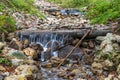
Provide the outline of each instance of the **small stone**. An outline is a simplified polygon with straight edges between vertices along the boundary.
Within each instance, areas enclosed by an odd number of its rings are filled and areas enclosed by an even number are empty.
[[[120,74],[120,63],[117,68],[117,73]]]
[[[103,66],[110,67],[114,66],[113,65],[113,62],[109,61],[110,60],[106,60],[103,62]]]
[[[1,42],[0,43],[0,51],[6,44],[2,42]]]
[[[34,74],[35,73],[39,71],[39,69],[34,65],[22,65],[18,66],[15,70],[16,74],[19,75],[21,74],[25,76],[29,76]]]
[[[22,59],[11,59],[12,65],[17,66],[23,64],[24,60]]]
[[[26,54],[24,55],[31,56],[33,57],[33,59],[37,57],[37,54],[35,50],[31,48],[27,48],[22,51]]]
[[[49,63],[45,66],[48,68],[52,68],[52,63]]]
[[[72,45],[76,45],[79,41],[79,39],[75,39],[72,43]]]
[[[101,69],[103,68],[102,64],[94,62],[93,61],[91,68],[94,73],[99,72],[97,73],[102,73],[103,70]]]
[[[6,71],[6,70],[1,64],[0,67],[0,71]]]
[[[82,72],[78,69],[74,69],[74,71],[73,69],[71,73],[74,73],[76,76],[76,74],[80,74]]]
[[[37,73],[36,76],[36,80],[41,80],[42,76],[42,74],[41,73]]]
[[[1,75],[0,76],[0,80],[3,80],[4,77]]]

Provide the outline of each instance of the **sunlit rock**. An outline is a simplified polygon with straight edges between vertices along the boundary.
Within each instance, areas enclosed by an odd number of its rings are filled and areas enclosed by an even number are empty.
[[[1,42],[0,43],[0,51],[6,44],[2,42]]]
[[[103,67],[101,63],[97,63],[95,62],[93,63],[92,64],[91,68],[93,72],[93,73],[97,73],[95,72],[101,73],[104,71],[102,69]]]
[[[37,54],[35,50],[31,48],[27,48],[22,51],[26,54],[24,55],[31,56],[34,58],[38,57],[37,56]]]
[[[5,79],[3,80],[27,80],[27,78],[23,75],[10,75],[12,76],[5,77]]]
[[[36,78],[36,74],[40,71],[39,70],[35,65],[22,65],[18,66],[15,70],[15,72],[17,75],[21,75],[19,74],[26,76],[26,77],[29,76],[33,76],[34,80]]]
[[[6,70],[1,64],[0,67],[0,71],[6,71]]]
[[[117,68],[117,73],[120,74],[120,63]]]

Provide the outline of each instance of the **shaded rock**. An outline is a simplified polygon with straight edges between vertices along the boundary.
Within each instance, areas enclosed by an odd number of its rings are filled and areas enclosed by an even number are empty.
[[[38,51],[36,52],[40,54],[41,51],[43,51],[43,46],[39,44],[33,43],[35,44],[30,44],[30,47],[35,50]]]
[[[72,45],[76,45],[79,41],[79,39],[75,39],[74,41],[73,39]]]
[[[26,39],[22,41],[23,45],[23,48],[25,48],[29,47],[29,41],[30,40]]]
[[[22,50],[23,46],[22,41],[20,41],[15,38],[13,38],[9,44],[9,47],[17,50]]]
[[[69,52],[73,49],[74,46],[69,45],[63,48],[59,51],[59,57],[61,58],[65,58]],[[81,60],[83,52],[82,54],[82,52],[80,48],[76,48],[72,54],[71,54],[69,58],[72,59],[76,59],[79,60],[77,59]]]
[[[3,80],[4,78],[1,74],[0,76],[0,80]]]
[[[49,41],[46,45],[47,48],[49,48],[54,51],[54,50],[58,50],[59,46],[59,42],[55,41]]]

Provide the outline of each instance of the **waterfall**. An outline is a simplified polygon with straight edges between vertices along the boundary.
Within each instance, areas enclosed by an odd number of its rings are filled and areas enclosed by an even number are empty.
[[[20,38],[20,40],[28,39],[31,45],[32,44],[38,44],[42,46],[43,47],[43,51],[41,53],[40,57],[41,61],[45,61],[44,53],[50,48],[50,52],[49,53],[51,56],[58,57],[59,53],[59,51],[57,51],[57,47],[58,48],[65,45],[65,44],[68,40],[69,36],[70,38],[69,34],[54,33],[46,33],[42,32],[44,33],[38,33],[40,34],[33,32],[35,33],[27,34],[27,35],[23,33],[21,33],[19,34]]]

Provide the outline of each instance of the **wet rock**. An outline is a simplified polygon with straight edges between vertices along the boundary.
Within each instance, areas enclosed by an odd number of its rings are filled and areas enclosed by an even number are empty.
[[[74,46],[69,45],[63,48],[59,51],[59,57],[61,58],[65,58],[69,52],[73,49]],[[82,52],[80,48],[76,48],[72,54],[71,54],[69,58],[74,60],[77,59],[78,60],[79,58],[79,61],[82,57]]]
[[[33,59],[37,58],[37,54],[35,50],[31,48],[27,48],[22,51],[26,54],[24,55],[31,56]]]
[[[74,41],[73,39],[72,45],[76,45],[79,41],[79,39],[75,39]]]
[[[46,45],[47,48],[49,48],[54,51],[57,50],[58,50],[59,46],[59,42],[55,41],[49,41]]]
[[[40,52],[44,50],[43,49],[42,45],[34,43],[29,45],[31,46],[30,47],[36,50],[39,50]]]
[[[2,42],[1,42],[0,43],[0,51],[6,44]]]

